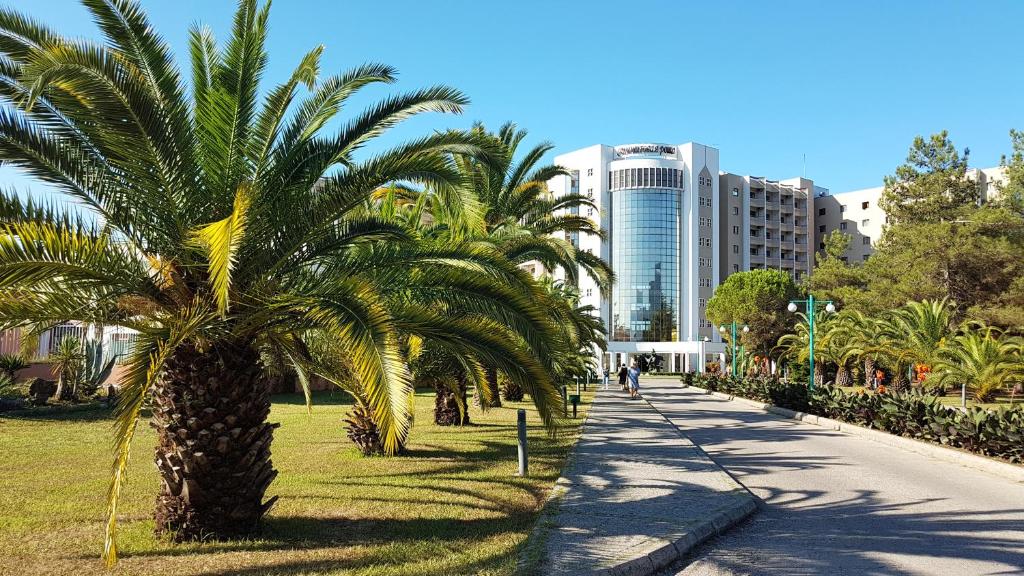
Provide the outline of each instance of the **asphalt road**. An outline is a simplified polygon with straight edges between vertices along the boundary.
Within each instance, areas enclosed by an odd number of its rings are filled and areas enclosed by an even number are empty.
[[[666,573],[690,576],[725,575],[949,575],[954,576],[1024,574],[1024,485],[990,474],[815,426],[781,418],[744,405],[681,388],[678,382],[648,380],[641,389],[649,401],[759,499],[759,510],[750,520],[695,551],[692,556]]]

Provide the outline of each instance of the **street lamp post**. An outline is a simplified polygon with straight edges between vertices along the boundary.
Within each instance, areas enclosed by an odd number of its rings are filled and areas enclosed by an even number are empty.
[[[732,367],[731,373],[734,378],[736,375],[737,365],[737,332],[738,324],[734,319],[731,324],[731,345]],[[727,329],[726,325],[719,325],[719,332],[724,335]],[[742,327],[742,332],[747,333],[749,332],[749,326],[745,324]]]
[[[820,304],[825,304],[825,311],[828,313],[834,313],[837,309],[832,301],[819,302],[815,300],[813,294],[810,294],[806,300],[801,300],[791,301],[787,308],[791,313],[798,311],[798,304],[804,304],[808,319],[809,343],[809,363],[810,367],[809,384],[809,390],[813,391],[815,378],[814,351],[815,318],[816,306]]]

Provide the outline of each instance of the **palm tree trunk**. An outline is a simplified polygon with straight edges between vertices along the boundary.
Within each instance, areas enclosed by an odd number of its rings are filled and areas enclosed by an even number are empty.
[[[468,398],[466,380],[464,376],[459,376],[457,380],[458,384],[458,395],[448,386],[441,382],[435,384],[435,401],[434,420],[436,425],[442,426],[465,425],[470,423],[467,402]],[[466,408],[460,411],[458,398],[461,398],[462,406]]]
[[[840,387],[844,387],[852,385],[852,378],[850,373],[850,369],[845,365],[840,364],[837,369],[836,378],[836,385]]]
[[[910,383],[907,373],[906,367],[897,367],[894,372],[891,384],[893,391],[900,392],[908,391]]]
[[[180,347],[166,362],[164,374],[154,390],[153,425],[159,434],[155,458],[162,482],[155,510],[156,533],[169,535],[177,542],[249,536],[258,531],[262,518],[275,502],[276,496],[264,502],[265,492],[277,474],[271,463],[270,450],[275,424],[268,423],[271,383],[263,372],[258,352],[248,343],[216,342],[204,351],[189,345]]]
[[[873,380],[876,368],[876,364],[874,359],[867,356],[864,360],[864,387],[870,388]]]
[[[490,398],[489,402],[485,400],[483,396],[481,398],[481,404],[486,403],[486,407],[501,407],[502,405],[500,394],[497,369],[493,368],[487,368],[485,371],[485,380],[484,384],[487,388]]]

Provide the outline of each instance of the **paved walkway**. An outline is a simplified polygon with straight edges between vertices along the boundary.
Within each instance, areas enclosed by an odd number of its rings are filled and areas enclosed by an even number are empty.
[[[941,575],[1024,574],[1024,484],[864,439],[783,418],[740,404],[681,388],[677,381],[646,381],[643,386],[645,397],[713,458],[760,499],[760,510],[748,521],[700,548],[687,564],[669,572],[688,576],[757,574]]]
[[[551,506],[539,523],[534,538],[544,560],[531,573],[550,575],[579,574],[648,574],[671,563],[701,541],[739,521],[754,509],[754,498],[726,474],[645,401],[631,400],[615,386],[597,395],[581,437],[556,490]]]

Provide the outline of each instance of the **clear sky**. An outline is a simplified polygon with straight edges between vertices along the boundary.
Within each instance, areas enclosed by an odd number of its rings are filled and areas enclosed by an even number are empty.
[[[533,141],[551,140],[558,153],[597,143],[666,142],[696,141],[720,148],[722,170],[780,179],[800,175],[806,153],[806,176],[836,192],[877,185],[902,162],[913,137],[947,129],[959,148],[970,147],[972,166],[992,167],[1009,148],[1009,128],[1024,129],[1024,54],[1019,35],[1024,16],[1024,1],[685,2],[681,1],[404,1],[276,0],[271,12],[267,82],[282,82],[303,53],[320,42],[326,46],[323,71],[339,71],[370,60],[397,66],[402,76],[396,86],[373,88],[353,104],[362,106],[391,92],[445,82],[466,92],[473,102],[463,116],[417,119],[389,134],[381,143],[391,143],[435,129],[467,126],[478,119],[493,127],[510,120],[529,130]],[[186,30],[194,21],[211,25],[222,40],[229,31],[234,4],[231,0],[144,0],[152,21],[173,47],[184,68]],[[77,0],[1,0],[71,35],[98,37],[97,30]],[[29,180],[0,169],[0,181],[24,189]]]

